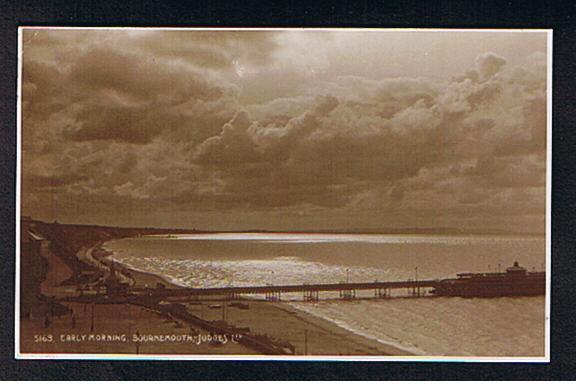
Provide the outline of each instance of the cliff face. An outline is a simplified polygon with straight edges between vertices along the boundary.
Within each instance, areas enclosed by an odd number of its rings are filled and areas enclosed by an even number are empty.
[[[21,304],[20,309],[21,316],[25,318],[29,318],[33,316],[42,298],[40,284],[46,278],[47,268],[47,262],[43,255],[43,250],[47,245],[47,241],[43,238],[34,230],[34,226],[28,222],[23,222],[21,228],[20,251],[20,300]]]
[[[89,272],[95,274],[99,273],[94,266],[81,260],[77,256],[81,250],[95,246],[99,243],[114,239],[144,235],[175,233],[191,233],[195,230],[181,229],[139,228],[129,228],[70,224],[48,223],[24,218],[22,222],[22,228],[33,228],[35,232],[45,239],[54,255],[62,260],[73,272],[73,276],[63,284],[70,284],[81,283],[83,272]],[[30,257],[26,258],[27,263],[21,263],[21,275],[31,276],[35,286],[40,284],[45,274],[34,273],[34,271],[47,261],[37,252],[39,256],[29,263]]]
[[[49,223],[23,218],[21,222],[20,257],[20,280],[21,318],[29,318],[43,316],[47,312],[54,312],[57,308],[51,297],[45,296],[42,292],[41,285],[46,281],[48,268],[57,269],[64,263],[67,271],[72,271],[71,277],[57,283],[58,286],[76,285],[78,283],[82,283],[91,278],[96,279],[103,276],[102,271],[81,260],[77,256],[82,249],[87,249],[99,243],[115,238],[119,238],[150,234],[164,233],[168,230],[155,229],[127,228]],[[55,263],[54,258],[62,260]]]
[[[191,232],[187,230],[177,229],[135,228],[129,228],[83,225],[51,223],[39,222],[34,222],[35,229],[43,236],[50,241],[54,251],[67,262],[76,263],[76,254],[83,248],[90,247],[100,242],[106,241],[111,239],[154,234],[166,233]]]

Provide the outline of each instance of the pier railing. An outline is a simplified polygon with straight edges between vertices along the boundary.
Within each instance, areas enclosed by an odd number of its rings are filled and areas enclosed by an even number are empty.
[[[287,285],[247,286],[225,287],[201,288],[164,288],[160,289],[140,288],[132,288],[131,291],[135,293],[140,292],[147,292],[159,296],[167,297],[174,296],[199,296],[218,295],[230,297],[246,294],[264,294],[269,301],[280,300],[280,293],[302,293],[305,300],[318,300],[318,292],[338,292],[341,298],[355,298],[356,291],[369,290],[374,290],[375,296],[382,297],[389,297],[392,289],[407,289],[412,290],[414,296],[419,296],[427,289],[433,289],[439,284],[439,280],[405,280],[407,281],[370,282],[315,284]]]

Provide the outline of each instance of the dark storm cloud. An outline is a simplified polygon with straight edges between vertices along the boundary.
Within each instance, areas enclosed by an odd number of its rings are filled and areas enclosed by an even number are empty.
[[[493,54],[480,55],[472,72],[477,73],[476,81],[464,76],[443,87],[421,80],[408,79],[378,82],[356,79],[345,79],[349,98],[332,96],[316,99],[307,110],[280,127],[271,123],[263,127],[243,112],[225,126],[221,134],[209,139],[199,146],[198,159],[207,166],[220,167],[230,188],[249,179],[250,183],[242,192],[249,195],[262,188],[284,190],[284,203],[298,200],[296,190],[310,186],[323,186],[324,191],[336,190],[340,186],[366,183],[370,185],[395,186],[390,196],[397,200],[404,196],[402,182],[419,176],[421,170],[468,162],[477,163],[457,176],[445,175],[441,182],[431,186],[446,191],[452,183],[463,186],[458,190],[459,195],[474,194],[481,188],[516,188],[540,186],[544,184],[545,162],[543,157],[510,157],[511,153],[502,154],[502,145],[526,148],[525,155],[543,154],[545,143],[545,101],[538,96],[544,89],[530,89],[521,81],[502,71],[506,61]],[[339,189],[340,202],[351,201],[358,190]],[[254,204],[270,200],[262,196],[258,199],[246,199]],[[354,102],[355,94],[362,95],[363,103]],[[512,131],[524,132],[514,137],[508,135]]]
[[[78,87],[90,91],[103,93],[107,91],[114,92],[113,96],[117,96],[128,105],[132,104],[161,105],[167,107],[184,103],[193,98],[204,100],[221,98],[224,92],[218,87],[211,84],[199,73],[188,70],[183,66],[170,63],[158,63],[156,56],[134,53],[130,54],[114,51],[104,47],[98,47],[81,55],[71,67],[69,81],[73,83]]]
[[[155,137],[162,133],[162,129],[159,125],[152,124],[142,116],[148,113],[145,109],[130,108],[93,106],[78,113],[77,120],[79,127],[69,129],[64,132],[64,137],[71,140],[76,141],[113,140],[120,142],[132,143],[139,144],[148,143]]]
[[[190,62],[201,67],[209,67],[217,69],[231,68],[239,59],[249,65],[266,65],[270,60],[270,55],[277,47],[277,43],[274,39],[275,32],[235,31],[199,31],[192,34],[181,31],[162,31],[136,38],[136,43],[146,48],[153,46],[155,55],[166,56]]]
[[[545,183],[546,113],[545,56],[534,54],[523,65],[511,67],[505,58],[493,53],[480,53],[469,69],[446,80],[419,78],[370,79],[351,75],[327,77],[308,85],[304,82],[291,88],[287,95],[247,106],[240,103],[245,70],[252,82],[283,74],[275,51],[283,49],[275,34],[242,32],[121,31],[45,32],[28,31],[25,35],[23,99],[24,184],[31,206],[47,198],[46,190],[58,195],[61,207],[84,196],[103,211],[103,206],[139,209],[216,211],[237,209],[267,212],[296,212],[321,209],[343,215],[363,214],[374,224],[388,211],[422,222],[430,221],[441,212],[447,220],[475,212],[483,218],[543,213],[544,201],[541,195]],[[275,85],[267,80],[262,92]]]
[[[45,189],[56,188],[80,182],[86,181],[88,179],[85,175],[69,174],[59,176],[48,176],[30,175],[26,175],[23,182],[25,188],[41,189]]]
[[[163,132],[179,140],[190,137],[202,140],[216,132],[233,115],[236,108],[236,87],[221,81],[209,71],[222,65],[207,60],[197,61],[197,50],[211,50],[227,57],[226,67],[232,67],[237,59],[241,58],[251,63],[264,64],[274,46],[270,34],[239,33],[191,34],[177,32],[127,31],[120,30],[68,31],[31,30],[25,32],[24,81],[24,112],[31,120],[52,117],[58,111],[67,121],[66,126],[49,127],[57,131],[66,128],[66,138],[79,141],[110,140],[132,143],[147,143]]]

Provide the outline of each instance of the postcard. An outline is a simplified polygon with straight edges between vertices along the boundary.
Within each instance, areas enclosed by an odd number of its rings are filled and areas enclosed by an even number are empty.
[[[20,359],[143,359],[453,361],[549,361],[550,293],[551,69],[552,30],[537,29],[440,29],[118,28],[20,27],[15,356]]]

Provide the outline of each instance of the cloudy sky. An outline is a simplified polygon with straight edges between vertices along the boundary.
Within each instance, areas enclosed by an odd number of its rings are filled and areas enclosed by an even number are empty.
[[[540,32],[324,31],[233,31],[65,30],[28,29],[23,32],[22,124],[22,211],[39,219],[114,225],[190,227],[206,229],[321,229],[420,227],[494,228],[516,231],[543,232],[545,221],[546,135],[546,33]]]

